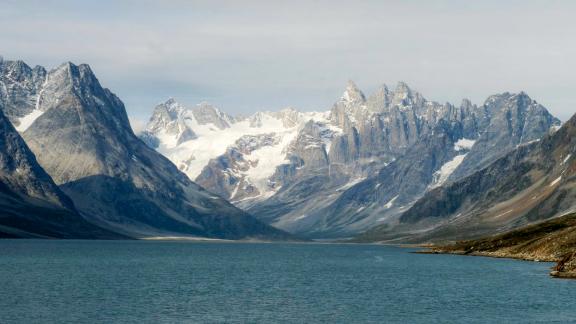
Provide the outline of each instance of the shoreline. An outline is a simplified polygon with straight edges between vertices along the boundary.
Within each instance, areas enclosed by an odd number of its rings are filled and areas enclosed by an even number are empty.
[[[512,253],[496,252],[489,252],[475,251],[469,252],[461,250],[450,250],[435,246],[428,246],[424,250],[411,252],[417,254],[446,254],[475,257],[483,257],[503,259],[510,259],[531,262],[535,262],[556,263],[551,269],[549,276],[562,279],[576,279],[576,271],[565,271],[563,268],[564,264],[570,260],[570,258],[576,256],[576,252],[570,255],[560,258],[549,257],[537,258],[533,256],[526,255],[524,256]]]

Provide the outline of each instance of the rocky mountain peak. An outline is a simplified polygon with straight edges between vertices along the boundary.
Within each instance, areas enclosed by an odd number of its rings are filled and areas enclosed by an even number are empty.
[[[349,80],[347,84],[346,88],[341,98],[341,100],[346,102],[353,103],[364,103],[366,100],[364,95],[362,92],[352,80]]]
[[[115,129],[119,135],[126,133],[132,133],[128,117],[123,104],[114,94],[107,89],[102,87],[89,65],[85,64],[76,65],[70,62],[67,62],[52,70],[47,75],[44,84],[37,100],[36,108],[47,113],[54,108],[63,107],[70,110],[70,117],[73,118],[75,123],[79,120],[86,122],[85,118],[88,118],[101,121],[106,121],[108,126]],[[55,127],[49,124],[44,124],[40,128],[50,129]],[[49,118],[39,118],[34,122],[37,123],[42,120],[46,123]],[[56,114],[55,110],[50,114]]]
[[[412,103],[412,99],[413,95],[412,91],[408,85],[404,82],[400,81],[396,86],[396,87],[393,93],[393,97],[392,101],[393,105],[406,106],[411,105]]]
[[[139,140],[131,130],[123,103],[110,91],[102,87],[88,66],[66,63],[50,72],[42,92],[40,105],[46,109],[22,135],[40,163],[86,218],[97,224],[134,237],[166,235],[211,237],[217,238],[274,237],[287,235],[256,220],[251,216],[231,205],[223,199],[205,190],[194,183],[171,162]],[[202,116],[222,115],[215,109],[205,106],[201,106],[196,109]],[[175,126],[181,126],[179,118]]]
[[[372,112],[382,112],[389,108],[391,101],[391,93],[387,85],[383,84],[369,97],[367,101],[367,105],[368,109]]]
[[[463,110],[467,111],[473,109],[474,106],[470,100],[466,98],[465,98],[463,99],[462,100],[460,106]]]
[[[201,125],[212,124],[221,129],[229,128],[234,121],[232,117],[225,113],[221,111],[213,105],[207,102],[202,102],[195,107],[192,111],[197,122]]]
[[[6,115],[15,126],[19,126],[22,118],[28,115],[37,108],[37,98],[46,77],[46,71],[44,68],[37,66],[33,69],[22,61],[15,61],[3,60],[0,64],[0,106]]]
[[[146,131],[152,133],[157,133],[162,130],[168,128],[168,124],[178,119],[178,117],[181,112],[183,108],[172,98],[170,98],[163,103],[158,104],[154,109],[146,128]]]

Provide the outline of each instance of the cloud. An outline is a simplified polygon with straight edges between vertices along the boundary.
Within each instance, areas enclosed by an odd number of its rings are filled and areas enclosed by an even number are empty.
[[[126,103],[130,114],[139,117],[149,115],[154,104],[171,96],[189,103],[209,99],[230,113],[248,113],[262,108],[275,109],[290,105],[305,109],[327,109],[339,95],[347,80],[351,78],[369,91],[382,83],[408,82],[430,99],[457,103],[465,96],[480,104],[489,95],[498,92],[524,90],[564,120],[573,113],[576,102],[576,81],[568,71],[574,70],[576,22],[572,18],[576,3],[569,1],[361,1],[114,1],[9,1],[0,8],[3,54],[6,58],[22,58],[32,64],[54,66],[66,60],[90,63],[104,85],[117,92]]]

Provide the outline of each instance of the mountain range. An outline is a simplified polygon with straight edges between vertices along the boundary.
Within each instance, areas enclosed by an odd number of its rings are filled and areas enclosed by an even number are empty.
[[[431,101],[401,81],[392,89],[384,85],[367,97],[351,80],[330,109],[304,113],[293,108],[259,112],[249,116],[233,116],[206,102],[188,108],[172,98],[156,106],[144,131],[134,134],[122,101],[102,85],[88,65],[65,63],[49,71],[39,66],[31,68],[22,61],[0,61],[0,237],[109,238],[153,238],[290,240],[301,239],[423,243],[475,238],[511,230],[575,211],[572,178],[576,116],[560,127],[560,121],[525,93],[502,93],[490,96],[479,106],[466,99],[458,105]]]
[[[497,160],[493,163],[469,176],[444,186],[429,191],[399,217],[398,226],[377,226],[359,238],[363,241],[375,241],[400,240],[407,242],[420,242],[476,238],[510,230],[557,216],[568,214],[575,211],[574,175],[576,170],[576,162],[573,158],[576,150],[576,116],[574,116],[557,131],[537,141],[520,146]]]
[[[206,103],[190,108],[179,104],[173,99],[158,105],[141,137],[148,143],[171,160],[192,179],[267,223],[297,235],[315,239],[336,239],[356,235],[377,225],[396,226],[398,217],[430,190],[466,177],[487,166],[517,147],[537,140],[555,130],[561,124],[544,107],[524,93],[514,94],[506,93],[490,96],[480,107],[464,99],[459,106],[430,101],[404,83],[399,83],[393,91],[384,85],[368,98],[353,82],[349,82],[343,94],[330,110],[318,112],[299,112],[292,108],[274,112],[259,112],[247,118],[235,118]]]
[[[140,238],[162,236],[191,237],[230,239],[290,239],[290,235],[265,224],[216,195],[195,184],[169,161],[146,145],[132,132],[123,103],[109,90],[102,87],[88,65],[75,65],[67,62],[48,72],[42,67],[31,68],[21,61],[1,61],[0,66],[1,78],[0,107],[22,136],[19,148],[29,156],[31,168],[37,168],[37,177],[44,180],[48,189],[42,196],[58,206],[71,210],[73,204],[83,220],[98,227],[127,237]],[[40,195],[28,190],[28,196]],[[28,181],[34,183],[36,178],[28,177]]]

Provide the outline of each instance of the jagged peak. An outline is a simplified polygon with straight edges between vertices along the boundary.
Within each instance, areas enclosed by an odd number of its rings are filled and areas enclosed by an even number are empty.
[[[174,97],[170,97],[165,101],[158,104],[161,104],[169,106],[176,104],[179,104]]]
[[[217,115],[222,117],[224,116],[229,118],[230,116],[221,110],[215,105],[207,101],[203,101],[199,103],[198,103],[194,109],[193,110],[206,112],[207,111],[212,111],[217,114]]]
[[[13,60],[15,61],[9,60],[3,60],[5,61],[0,61],[0,67],[2,67],[2,70],[7,69],[5,70],[12,71],[16,71],[28,73],[32,72],[32,68],[23,61],[21,60]]]
[[[390,92],[389,88],[386,84],[382,84],[377,88],[376,92],[388,93]]]
[[[169,97],[167,100],[156,105],[154,109],[155,113],[157,111],[180,112],[179,111],[184,109],[184,107],[176,101],[173,97]]]
[[[512,101],[530,103],[534,103],[536,104],[537,102],[529,96],[526,92],[522,91],[516,93],[509,92],[505,92],[492,95],[487,98],[484,103],[486,105],[493,104],[491,103],[502,101]]]
[[[51,70],[48,74],[48,79],[55,81],[58,83],[68,83],[76,87],[83,85],[90,85],[93,90],[92,86],[104,89],[100,84],[97,78],[91,68],[88,64],[81,64],[77,65],[69,61],[68,61]]]
[[[410,96],[412,92],[411,88],[408,85],[408,84],[402,81],[399,81],[396,86],[394,92],[397,94],[405,94],[406,96]]]
[[[348,80],[346,88],[341,98],[341,100],[348,102],[365,102],[365,97],[363,93],[352,80]]]
[[[466,98],[463,98],[460,105],[461,108],[466,109],[473,107],[473,105],[470,99]]]

